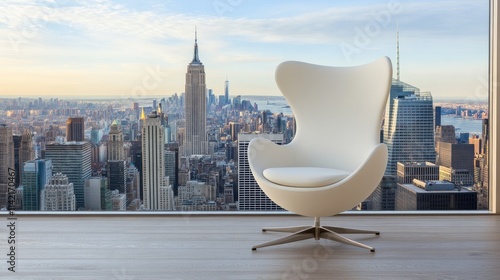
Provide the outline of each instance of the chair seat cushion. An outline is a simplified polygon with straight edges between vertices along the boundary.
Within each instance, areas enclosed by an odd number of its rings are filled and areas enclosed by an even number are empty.
[[[280,167],[278,168],[268,168],[263,171],[263,176],[270,181],[276,184],[293,187],[320,187],[329,185],[337,182],[347,177],[351,173],[346,171],[329,168],[307,167]]]

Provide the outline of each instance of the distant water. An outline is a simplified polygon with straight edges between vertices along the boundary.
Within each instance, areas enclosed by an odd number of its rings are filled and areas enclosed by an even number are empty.
[[[450,115],[446,115],[442,116],[441,121],[442,125],[451,125],[455,126],[455,131],[457,135],[460,133],[464,133],[477,134],[481,136],[482,130],[482,120],[480,119],[472,119],[460,118]]]
[[[246,96],[242,99],[249,100],[252,104],[257,103],[259,111],[268,110],[272,112],[277,114],[282,113],[285,115],[293,115],[291,108],[289,108],[287,103],[284,97],[278,96]]]
[[[285,115],[293,115],[292,109],[287,107],[288,105],[284,97],[278,96],[247,96],[245,99],[250,101],[252,104],[256,103],[260,111],[263,110],[269,110],[273,113],[282,113]],[[443,115],[441,121],[443,125],[454,125],[458,137],[458,133],[464,133],[476,134],[481,135],[482,131],[482,119],[470,119],[460,118],[450,115]]]

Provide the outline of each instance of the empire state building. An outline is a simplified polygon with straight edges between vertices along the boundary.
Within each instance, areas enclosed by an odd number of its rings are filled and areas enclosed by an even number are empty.
[[[194,54],[191,63],[190,62],[187,68],[185,91],[185,130],[184,153],[187,157],[194,154],[208,154],[208,145],[206,133],[206,90],[204,66],[199,59],[198,52],[197,37],[195,32]]]

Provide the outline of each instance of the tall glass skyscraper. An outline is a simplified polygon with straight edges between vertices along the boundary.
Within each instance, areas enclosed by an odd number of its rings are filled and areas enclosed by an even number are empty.
[[[226,104],[230,104],[229,99],[229,82],[226,77],[225,85],[224,88],[224,92]]]
[[[388,146],[388,163],[385,175],[395,176],[397,172],[397,162],[417,162],[428,161],[434,163],[436,155],[434,144],[434,134],[433,101],[430,92],[422,92],[417,88],[398,80],[393,80],[390,93],[390,98],[387,104],[383,129],[383,142]]]
[[[23,164],[22,178],[23,192],[23,210],[34,211],[41,210],[41,192],[49,181],[49,180],[52,175],[52,160],[46,160],[42,159],[40,160],[32,160],[28,161]]]
[[[91,146],[89,142],[72,142],[58,143],[54,142],[46,145],[45,159],[52,159],[53,169],[53,173],[61,173],[66,176],[70,183],[73,183],[74,189],[74,193],[76,197],[76,209],[84,208],[84,184],[85,180],[91,177]]]

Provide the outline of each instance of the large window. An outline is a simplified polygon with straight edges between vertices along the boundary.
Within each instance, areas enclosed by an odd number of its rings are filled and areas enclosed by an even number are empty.
[[[390,150],[389,164],[384,178],[373,194],[354,209],[364,210],[496,210],[496,124],[494,120],[497,99],[495,86],[497,71],[496,1],[474,1],[282,1],[169,1],[96,1],[73,3],[60,1],[6,2],[0,4],[0,69],[4,76],[0,81],[0,208],[9,206],[9,197],[18,197],[11,206],[27,210],[26,206],[42,208],[47,193],[44,189],[53,174],[61,173],[69,181],[59,193],[61,201],[74,201],[76,210],[128,210],[237,211],[243,198],[246,210],[279,210],[262,194],[252,178],[239,172],[243,166],[238,138],[258,130],[282,145],[292,141],[296,129],[292,111],[274,83],[274,68],[283,60],[296,60],[319,64],[344,66],[362,64],[385,55],[393,61],[394,79],[380,138]],[[245,196],[240,196],[240,186],[245,186]],[[488,20],[490,9],[493,16],[491,28]],[[16,189],[8,188],[11,176]],[[441,181],[430,186],[426,181]],[[36,169],[24,166],[45,166]]]

